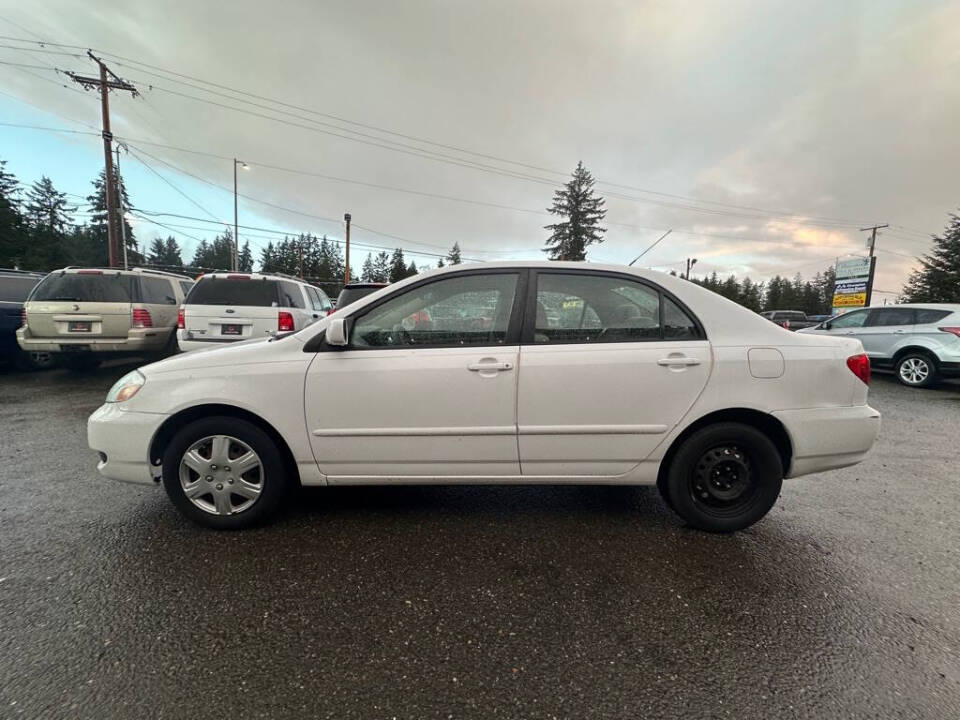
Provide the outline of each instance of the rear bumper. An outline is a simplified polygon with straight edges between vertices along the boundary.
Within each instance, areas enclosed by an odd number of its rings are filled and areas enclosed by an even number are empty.
[[[154,485],[154,474],[159,474],[159,469],[154,469],[149,460],[149,446],[156,432],[167,416],[163,414],[124,411],[118,403],[105,403],[89,417],[87,431],[89,448],[102,454],[96,469],[105,477],[126,482]]]
[[[242,337],[221,339],[210,339],[202,340],[192,339],[188,340],[183,338],[183,330],[177,330],[177,343],[181,352],[186,352],[205,349],[211,349],[241,341],[251,339]]]
[[[33,337],[29,332],[29,328],[21,328],[17,330],[17,341],[21,349],[28,351],[38,351],[54,353],[85,352],[103,353],[112,352],[123,352],[127,353],[159,351],[164,348],[169,337],[170,329],[158,328],[132,329],[126,338],[68,337]]]
[[[880,426],[880,413],[866,404],[861,406],[788,410],[773,413],[785,426],[792,442],[793,458],[786,477],[794,477],[853,465],[864,459],[878,437]]]

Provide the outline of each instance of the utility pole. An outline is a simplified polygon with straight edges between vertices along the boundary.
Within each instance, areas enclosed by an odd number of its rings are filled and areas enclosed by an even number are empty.
[[[304,274],[303,267],[304,269],[303,252],[303,244],[302,240],[298,243],[299,265],[299,276],[302,281],[304,278]]]
[[[344,219],[346,224],[345,239],[346,250],[345,251],[345,277],[344,284],[350,284],[350,233],[352,217],[350,213],[344,213]]]
[[[685,279],[688,280],[690,279],[690,273],[691,269],[697,262],[697,258],[686,258],[686,268]]]
[[[865,307],[869,307],[871,303],[875,265],[875,259],[874,255],[877,236],[877,230],[889,227],[889,224],[883,224],[860,229],[860,232],[871,231],[871,235],[869,247],[869,260],[868,280],[866,290]]]
[[[119,254],[117,224],[117,204],[112,192],[115,185],[112,151],[112,141],[113,137],[110,126],[109,104],[108,93],[112,89],[130,92],[134,97],[138,95],[136,87],[122,79],[110,70],[103,61],[88,51],[86,55],[99,65],[99,77],[86,76],[67,71],[66,74],[75,82],[87,89],[99,89],[101,100],[102,124],[102,135],[104,146],[105,170],[105,193],[107,209],[108,247],[109,266],[116,267],[119,262]]]
[[[860,229],[861,232],[872,231],[869,248],[869,257],[873,258],[874,253],[878,229],[888,228],[890,224],[882,224]]]
[[[127,249],[125,233],[125,209],[123,205],[123,195],[121,186],[122,178],[120,171],[120,149],[123,143],[118,143],[116,150],[116,175],[118,179],[116,188],[117,196],[117,202],[119,205],[119,222],[123,260],[123,266],[125,270],[128,269],[128,264]]]

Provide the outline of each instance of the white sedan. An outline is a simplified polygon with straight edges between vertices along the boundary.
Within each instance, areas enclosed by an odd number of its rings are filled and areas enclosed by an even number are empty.
[[[192,520],[218,530],[246,527],[270,516],[293,486],[449,483],[576,483],[657,485],[666,502],[691,526],[710,531],[735,531],[759,521],[776,502],[783,479],[850,465],[863,460],[879,433],[880,415],[867,404],[870,365],[858,340],[791,333],[736,304],[681,278],[626,267],[573,263],[522,262],[448,266],[386,287],[298,332],[175,357],[139,368],[118,381],[88,423],[89,446],[100,453],[99,471],[108,478],[151,484],[161,482],[173,503]]]

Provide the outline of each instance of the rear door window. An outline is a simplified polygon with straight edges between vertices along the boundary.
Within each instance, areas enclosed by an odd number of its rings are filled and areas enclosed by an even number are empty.
[[[867,327],[880,327],[910,325],[914,324],[914,314],[912,308],[884,308],[871,311],[865,325]]]
[[[189,281],[179,281],[180,287],[185,298],[188,295],[194,283]]]
[[[103,274],[58,273],[49,275],[41,282],[31,300],[40,301],[107,302],[133,302],[136,296],[134,288],[135,277],[131,275]]]
[[[141,302],[149,304],[176,304],[176,299],[171,282],[167,279],[143,276],[140,278],[141,292]]]
[[[304,309],[305,305],[302,292],[299,285],[286,281],[279,281],[280,297],[280,305],[283,307],[290,307]]]
[[[185,301],[189,305],[249,306],[262,307],[274,307],[278,305],[277,288],[277,281],[270,279],[230,278],[204,277],[194,285]]]

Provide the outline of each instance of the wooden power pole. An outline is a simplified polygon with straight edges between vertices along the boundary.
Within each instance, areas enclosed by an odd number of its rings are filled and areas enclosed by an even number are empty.
[[[350,213],[345,213],[344,218],[346,224],[345,237],[345,244],[346,248],[345,253],[345,268],[344,283],[349,284],[351,279],[350,274],[350,233],[352,217]]]
[[[110,126],[109,103],[108,94],[111,89],[130,92],[135,97],[138,93],[136,87],[123,80],[109,69],[103,61],[88,51],[88,56],[99,65],[99,77],[86,76],[71,72],[66,73],[72,80],[87,89],[98,89],[101,97],[102,127],[102,135],[104,146],[105,172],[105,195],[107,210],[108,248],[109,266],[114,267],[119,266],[121,256],[118,238],[118,199],[114,194],[114,189],[120,190],[115,180],[112,152],[112,143],[113,137]]]

